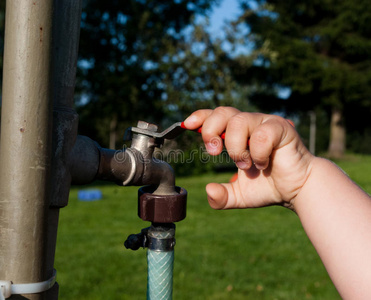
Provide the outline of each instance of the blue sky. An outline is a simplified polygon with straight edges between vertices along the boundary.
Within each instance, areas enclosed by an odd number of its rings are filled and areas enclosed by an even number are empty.
[[[239,0],[221,0],[220,5],[215,7],[212,12],[210,16],[210,33],[216,37],[223,37],[223,30],[222,28],[226,20],[227,21],[235,20],[241,12],[239,6]],[[279,97],[283,99],[287,99],[290,95],[291,91],[287,88],[281,88],[278,93]],[[247,53],[250,51],[248,47],[242,47],[241,45],[236,53]]]
[[[239,5],[240,0],[220,0],[220,4],[213,9],[209,16],[210,24],[208,30],[212,37],[213,38],[225,38],[225,30],[223,30],[225,23],[236,20],[241,14],[240,3]],[[235,48],[233,55],[247,54],[251,52],[251,47],[244,45],[240,45]],[[224,50],[228,51],[231,50],[231,46],[226,42],[224,42],[223,45]],[[240,27],[241,33],[246,31]]]
[[[222,28],[225,21],[229,21],[234,20],[236,19],[240,12],[239,7],[238,0],[221,0],[221,1],[220,5],[214,8],[212,12],[210,17],[211,33],[216,35],[218,36],[222,32]]]

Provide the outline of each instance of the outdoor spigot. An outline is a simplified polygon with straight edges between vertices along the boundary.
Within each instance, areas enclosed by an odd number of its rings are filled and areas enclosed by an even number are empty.
[[[153,158],[153,152],[155,147],[161,147],[164,141],[165,137],[175,137],[177,129],[175,127],[164,132],[158,134],[156,125],[141,121],[139,121],[137,127],[133,127],[128,129],[125,134],[125,139],[132,141],[131,147],[126,150],[141,156],[144,162],[143,177],[147,176],[153,178],[162,178],[158,187],[149,181],[149,185],[141,187],[138,191],[138,215],[142,220],[152,222],[152,227],[143,229],[140,234],[133,234],[128,237],[124,244],[127,249],[138,250],[140,247],[147,248],[152,251],[158,251],[162,252],[173,251],[175,244],[175,227],[174,223],[183,220],[186,216],[186,210],[187,192],[185,189],[175,186],[175,179],[174,174],[170,166],[166,163]]]
[[[161,147],[164,141],[162,138],[157,138],[153,135],[158,131],[158,126],[154,124],[143,121],[138,121],[136,128],[141,129],[149,133],[150,134],[143,134],[140,132],[135,132],[135,127],[129,128],[125,133],[124,139],[128,140],[129,138],[131,141],[131,148],[135,149],[142,153],[143,157],[148,159],[152,158],[155,147]]]
[[[158,128],[156,125],[142,121],[138,121],[137,127],[132,127],[127,130],[124,137],[132,141],[131,147],[125,150],[143,159],[142,183],[148,185],[139,189],[138,198],[138,213],[139,217],[146,221],[150,221],[154,223],[171,223],[179,221],[185,218],[187,190],[175,186],[175,178],[174,173],[170,165],[153,157],[153,152],[155,147],[160,147],[163,143],[165,138],[172,138],[179,134],[179,126],[175,124],[164,131],[160,133],[157,132]],[[161,179],[159,185],[155,186],[155,180]]]
[[[111,166],[114,164],[119,168],[124,169],[118,164],[126,165],[131,169],[123,174],[124,180],[122,180],[123,185],[148,185],[157,186],[155,194],[162,195],[173,195],[177,194],[175,187],[175,178],[174,171],[168,163],[157,159],[152,156],[156,147],[161,147],[165,139],[156,137],[158,127],[157,125],[142,121],[138,121],[137,127],[131,127],[127,129],[124,136],[125,140],[131,140],[131,146],[121,151],[117,151],[115,154],[115,162],[109,161],[110,165],[108,167],[112,170]],[[110,173],[106,171],[101,172],[102,173]]]
[[[173,188],[173,177],[171,167],[166,163],[153,158],[154,149],[163,145],[165,139],[174,139],[188,129],[185,127],[184,122],[178,122],[173,124],[161,132],[157,132],[158,128],[155,124],[139,121],[136,127],[130,127],[125,131],[124,140],[131,141],[131,147],[121,150],[117,150],[102,148],[94,141],[87,137],[79,135],[69,157],[65,158],[69,163],[69,173],[72,184],[86,184],[91,182],[96,179],[111,181],[123,186],[153,184],[159,187],[155,194],[162,194],[177,193]],[[202,132],[202,127],[192,130],[200,133]],[[223,133],[220,137],[224,140],[225,134]]]
[[[143,229],[140,234],[133,234],[128,237],[124,244],[127,249],[138,250],[140,247],[147,248],[148,275],[147,292],[147,299],[172,299],[172,285],[175,239],[175,222],[183,220],[186,215],[186,207],[187,193],[185,189],[175,186],[175,175],[170,165],[153,157],[154,148],[162,146],[165,137],[175,137],[179,126],[175,126],[162,133],[157,133],[157,126],[152,124],[140,121],[138,127],[130,128],[126,133],[126,137],[132,140],[131,147],[126,150],[134,157],[141,157],[143,169],[140,183],[146,183],[147,185],[140,188],[138,192],[138,214],[141,219],[152,222],[151,227]],[[139,163],[136,159],[134,163]]]

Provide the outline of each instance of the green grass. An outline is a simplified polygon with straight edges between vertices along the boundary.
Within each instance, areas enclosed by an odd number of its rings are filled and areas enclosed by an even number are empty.
[[[358,184],[371,195],[371,155],[347,155],[344,159],[340,161],[335,162]]]
[[[296,215],[288,210],[280,207],[275,207],[247,210],[213,211],[207,204],[204,188],[207,182],[226,182],[232,174],[218,174],[178,179],[177,184],[188,190],[188,203],[187,218],[177,224],[174,275],[174,299],[330,299],[340,299],[321,262],[305,234]],[[77,188],[72,189],[68,206],[61,210],[56,259],[61,300],[86,299],[145,299],[146,291],[146,252],[142,249],[136,251],[126,250],[123,243],[129,234],[138,232],[150,224],[137,218],[137,188],[102,185],[100,188],[104,196],[103,200],[92,202],[77,201]],[[345,171],[370,193],[371,189],[371,156],[353,156],[338,163]]]

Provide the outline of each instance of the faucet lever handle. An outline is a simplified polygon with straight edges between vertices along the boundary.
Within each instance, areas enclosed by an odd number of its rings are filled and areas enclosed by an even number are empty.
[[[131,140],[132,138],[132,134],[140,134],[144,135],[158,139],[173,139],[180,135],[180,134],[186,130],[186,128],[181,126],[183,122],[177,122],[172,125],[163,131],[161,132],[152,131],[152,130],[146,128],[134,127],[129,127],[125,132],[124,136],[124,140]]]
[[[124,140],[131,140],[132,136],[132,133],[141,134],[158,139],[173,139],[177,137],[182,133],[187,130],[190,130],[185,127],[184,122],[176,122],[166,129],[164,131],[160,132],[153,131],[146,128],[134,127],[130,127],[125,131]],[[193,131],[200,133],[202,132],[202,127],[192,130]],[[225,133],[222,133],[220,137],[224,140],[225,138]]]

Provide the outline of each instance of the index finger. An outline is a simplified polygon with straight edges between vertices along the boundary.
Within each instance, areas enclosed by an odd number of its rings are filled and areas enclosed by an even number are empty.
[[[225,130],[227,126],[229,119],[235,115],[240,112],[236,108],[230,107],[218,107],[213,110],[201,110],[197,111],[184,121],[184,126],[188,129],[194,128],[195,125],[197,129],[202,126],[202,136],[207,152],[212,155],[216,155],[220,154],[223,149],[223,144],[222,140],[220,136]]]
[[[209,109],[202,109],[194,112],[188,117],[184,120],[184,126],[188,129],[193,130],[198,128],[201,127],[205,119],[212,114],[213,110]]]

